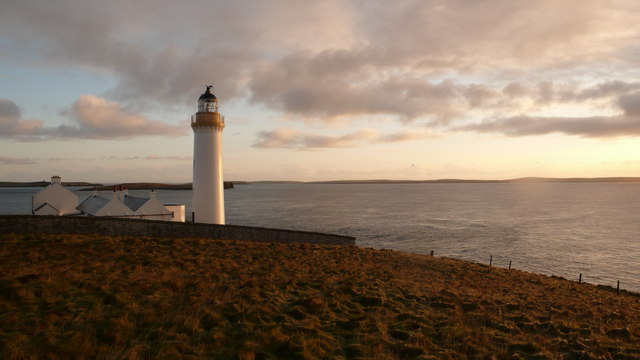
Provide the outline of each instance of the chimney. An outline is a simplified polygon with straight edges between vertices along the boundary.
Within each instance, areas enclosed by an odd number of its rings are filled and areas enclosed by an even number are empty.
[[[97,186],[96,188],[95,185],[92,191],[92,194],[93,196],[97,196],[98,194]]]
[[[61,177],[56,175],[55,175],[51,177],[51,184],[52,184],[56,183],[61,184]]]
[[[124,194],[125,196],[124,190],[124,186],[122,185],[116,185],[117,193],[117,198],[121,200],[124,200]]]
[[[117,185],[114,185],[112,197],[113,199],[117,199],[118,197]]]
[[[156,199],[156,194],[155,190],[150,190],[150,194],[149,194],[150,199]]]

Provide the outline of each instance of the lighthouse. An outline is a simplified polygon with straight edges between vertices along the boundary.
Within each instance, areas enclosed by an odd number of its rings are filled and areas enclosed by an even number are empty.
[[[225,125],[224,118],[219,112],[217,98],[211,91],[211,86],[206,86],[206,91],[198,99],[198,111],[191,119],[191,124],[194,134],[193,179],[192,218],[194,222],[225,225],[224,203],[221,136]]]

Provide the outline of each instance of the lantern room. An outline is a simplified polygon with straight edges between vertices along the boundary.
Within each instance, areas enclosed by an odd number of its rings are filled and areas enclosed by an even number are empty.
[[[211,91],[212,85],[206,85],[206,92],[201,95],[198,100],[198,112],[213,112],[218,113],[218,101],[215,95]]]

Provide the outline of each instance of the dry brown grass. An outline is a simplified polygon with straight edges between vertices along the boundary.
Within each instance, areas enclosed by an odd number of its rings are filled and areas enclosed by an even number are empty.
[[[620,294],[590,285],[513,270],[494,268],[456,260],[353,247],[156,238],[79,235],[0,235],[0,358],[28,359],[119,358],[315,359],[640,359],[640,298],[633,294]]]

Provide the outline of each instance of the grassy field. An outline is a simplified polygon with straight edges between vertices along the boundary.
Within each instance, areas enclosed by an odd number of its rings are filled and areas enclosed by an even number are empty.
[[[244,359],[640,359],[640,296],[556,278],[442,258],[363,248],[298,244],[292,245],[194,239],[168,239],[82,235],[26,235],[0,234],[0,359],[121,359],[183,358]]]

